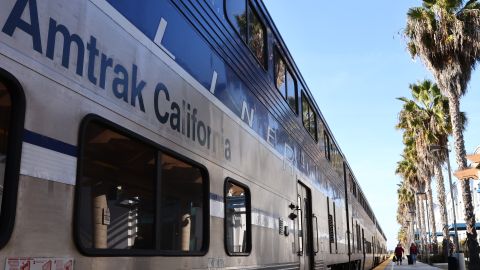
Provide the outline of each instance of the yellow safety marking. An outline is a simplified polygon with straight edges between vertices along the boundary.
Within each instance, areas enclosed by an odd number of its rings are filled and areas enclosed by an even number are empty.
[[[393,256],[390,257],[382,263],[373,269],[376,270],[383,270],[389,265],[391,261]]]

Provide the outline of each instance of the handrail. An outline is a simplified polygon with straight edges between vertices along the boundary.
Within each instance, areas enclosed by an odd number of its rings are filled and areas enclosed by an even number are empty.
[[[315,220],[316,228],[315,233],[316,231],[316,250],[314,250],[314,254],[316,255],[319,251],[319,245],[318,228],[318,219],[316,215],[314,214],[312,214],[312,218],[316,219]]]

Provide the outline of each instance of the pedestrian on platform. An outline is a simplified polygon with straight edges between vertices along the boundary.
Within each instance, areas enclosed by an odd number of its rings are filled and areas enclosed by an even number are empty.
[[[413,264],[416,264],[416,259],[418,252],[418,250],[415,244],[413,242],[410,247],[410,254]]]
[[[402,259],[404,251],[404,250],[401,245],[400,242],[395,249],[394,254],[395,252],[395,256],[397,260],[397,262],[396,260],[397,265],[401,265],[402,263]]]
[[[454,247],[454,242],[453,244],[452,240],[449,240],[449,256],[452,256],[453,255]]]

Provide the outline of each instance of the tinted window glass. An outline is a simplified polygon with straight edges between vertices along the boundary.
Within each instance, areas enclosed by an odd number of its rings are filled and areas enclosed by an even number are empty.
[[[203,190],[204,181],[200,169],[186,163],[166,154],[160,153],[161,167],[161,174],[160,178],[161,184],[161,234],[161,249],[187,252],[190,251],[201,251],[203,243],[203,211],[204,207],[203,203],[204,199],[202,190]]]
[[[324,148],[325,143],[323,139],[323,135],[325,131],[325,128],[323,123],[320,117],[316,117],[318,118],[317,125],[317,138],[319,143],[319,147],[322,148]]]
[[[250,197],[249,190],[245,187],[227,180],[225,190],[225,211],[226,245],[228,253],[232,255],[244,253],[249,253],[251,248],[250,215],[251,215],[249,206],[250,202]]]
[[[252,50],[259,61],[264,67],[266,62],[265,59],[265,31],[263,25],[256,14],[250,6],[249,11],[249,27],[248,42],[249,46]]]
[[[304,128],[305,127],[308,131],[309,127],[309,108],[308,102],[305,97],[305,96],[302,95],[302,116]]]
[[[4,85],[0,81],[0,212],[1,210],[1,205],[3,194],[4,181],[6,160],[7,158],[7,147],[11,114],[11,106],[12,108],[11,99],[9,93]]]
[[[246,11],[247,6],[245,0],[227,0],[225,2],[227,13],[228,18],[237,32],[238,32],[243,40],[246,41],[247,35],[247,9]]]
[[[296,87],[295,81],[293,77],[287,68],[286,74],[287,88],[287,102],[294,112],[297,112],[297,108]]]
[[[330,155],[330,140],[327,132],[324,132],[324,148],[325,156],[327,160],[330,160],[331,156]]]
[[[83,136],[79,184],[77,185],[79,198],[77,208],[78,238],[82,247],[99,250],[128,250],[130,255],[143,254],[141,250],[155,250],[159,252],[176,252],[180,254],[205,250],[204,232],[205,224],[204,200],[207,192],[206,185],[201,169],[168,154],[125,133],[91,120],[86,126]]]
[[[333,163],[335,160],[335,150],[333,142],[330,136],[328,137],[330,145],[329,146],[329,161],[330,159]]]
[[[275,55],[275,84],[277,88],[285,99],[286,97],[286,83],[285,79],[286,73],[286,69],[285,64],[283,60],[278,52],[276,52]]]
[[[275,75],[275,84],[277,88],[289,105],[294,112],[297,113],[297,102],[296,83],[294,78],[291,73],[288,69],[283,58],[277,48],[275,51],[274,67]]]
[[[227,17],[233,27],[239,34],[242,40],[247,43],[254,55],[259,61],[263,67],[266,67],[266,42],[265,27],[253,7],[244,0],[226,0],[225,3]]]
[[[155,249],[154,219],[155,213],[155,151],[142,143],[96,124],[90,124],[85,135],[85,151],[83,157],[83,170],[80,185],[81,191],[82,217],[80,221],[81,233],[84,246],[99,249]]]
[[[305,95],[302,95],[302,114],[303,124],[306,129],[315,140],[317,139],[316,134],[317,136],[316,123],[316,115],[313,110],[313,109]]]

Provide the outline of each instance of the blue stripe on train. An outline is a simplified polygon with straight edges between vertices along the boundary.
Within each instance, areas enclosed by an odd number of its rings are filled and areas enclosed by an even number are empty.
[[[24,133],[23,140],[28,143],[48,149],[68,155],[75,157],[77,157],[78,151],[77,146],[66,143],[34,132],[26,129],[25,128]]]

